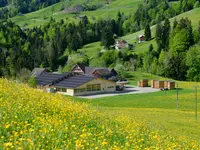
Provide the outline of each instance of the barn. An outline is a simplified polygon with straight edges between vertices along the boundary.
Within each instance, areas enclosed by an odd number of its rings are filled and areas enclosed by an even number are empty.
[[[35,77],[37,83],[37,87],[44,90],[45,91],[51,93],[57,93],[65,95],[76,96],[88,95],[95,94],[111,92],[115,92],[116,90],[116,82],[112,81],[106,79],[93,76],[79,75],[74,74],[72,73],[58,74],[50,73],[47,72]]]

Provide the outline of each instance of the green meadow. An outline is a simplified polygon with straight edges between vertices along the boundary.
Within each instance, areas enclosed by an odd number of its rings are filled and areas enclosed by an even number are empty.
[[[154,93],[136,94],[122,95],[110,97],[91,99],[74,98],[75,102],[76,101],[86,102],[93,106],[110,114],[110,115],[123,114],[130,117],[130,119],[137,120],[144,120],[153,128],[155,128],[169,132],[172,136],[182,136],[191,139],[199,140],[200,130],[200,125],[199,127],[200,119],[200,110],[198,106],[198,117],[196,121],[195,114],[195,100],[194,85],[200,86],[200,83],[176,81],[179,85],[178,92],[178,102],[177,99],[177,89],[172,90],[156,92]],[[131,72],[132,76],[129,80],[131,85],[135,85],[138,80],[143,79],[147,79],[170,80],[165,78],[145,73],[137,72]],[[197,92],[198,104],[200,106],[200,87]]]
[[[137,7],[142,1],[140,0],[125,0],[127,1],[116,0],[112,2],[109,4],[105,4],[105,0],[94,0],[88,3],[91,5],[96,4],[103,4],[104,6],[94,11],[85,11],[78,13],[70,13],[72,14],[66,13],[60,13],[60,10],[63,5],[66,8],[72,7],[78,4],[82,4],[85,2],[80,0],[69,1],[70,0],[58,3],[46,8],[30,13],[26,14],[23,16],[18,16],[11,18],[11,20],[21,26],[27,25],[25,26],[30,28],[44,24],[49,21],[51,17],[58,21],[61,19],[63,19],[68,22],[77,22],[81,20],[73,18],[77,15],[87,15],[90,21],[94,21],[100,19],[107,19],[114,18],[116,17],[118,12],[122,12],[126,15],[130,15],[128,14],[133,13],[136,11]]]

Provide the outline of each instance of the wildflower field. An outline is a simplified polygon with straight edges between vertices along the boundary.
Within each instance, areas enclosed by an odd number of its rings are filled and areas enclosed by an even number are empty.
[[[73,101],[71,98],[59,95],[52,95],[30,88],[25,85],[12,82],[5,79],[0,79],[0,149],[77,149],[75,150],[84,149],[111,149],[115,150],[120,149],[185,149],[198,149],[199,145],[198,141],[185,138],[183,136],[177,137],[169,135],[167,132],[158,130],[158,129],[149,127],[146,121],[130,119],[124,115],[120,115],[117,113],[112,114],[102,109],[98,109],[86,103],[81,103]]]

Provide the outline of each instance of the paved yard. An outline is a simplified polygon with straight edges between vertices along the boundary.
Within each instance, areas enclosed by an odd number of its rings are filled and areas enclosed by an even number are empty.
[[[80,96],[82,98],[86,98],[91,99],[104,97],[113,96],[121,95],[132,94],[145,93],[149,93],[161,91],[158,89],[154,89],[150,87],[140,88],[142,87],[132,86],[126,86],[124,90],[125,91],[119,91],[114,93],[110,93],[98,94],[94,95]]]

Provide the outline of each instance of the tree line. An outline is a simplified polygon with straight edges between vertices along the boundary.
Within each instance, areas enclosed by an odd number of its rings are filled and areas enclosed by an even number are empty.
[[[149,51],[142,56],[142,62],[140,67],[142,68],[147,72],[179,80],[183,80],[200,81],[200,25],[200,21],[197,30],[193,30],[191,23],[187,18],[182,18],[180,21],[174,20],[172,28],[168,19],[165,19],[164,23],[157,23],[156,28],[155,39],[158,47],[155,49],[152,44],[149,47]]]
[[[5,19],[13,17],[19,14],[20,13],[24,14],[27,13],[35,11],[52,5],[58,2],[60,2],[60,0],[0,0],[0,7],[3,7],[1,8],[0,9],[0,19]]]
[[[123,29],[125,34],[128,33],[132,33],[140,30],[145,28],[146,24],[148,23],[152,26],[166,19],[167,18],[171,18],[182,13],[190,10],[194,8],[198,8],[200,6],[199,4],[199,0],[180,0],[175,2],[171,2],[174,0],[145,0],[144,3],[140,4],[137,9],[135,13],[128,16],[126,20],[123,24]]]
[[[78,24],[72,23],[68,23],[63,20],[61,20],[58,22],[51,18],[50,22],[42,26],[31,29],[25,29],[21,28],[13,22],[9,20],[5,22],[4,21],[0,22],[0,71],[0,75],[11,77],[16,77],[20,72],[24,68],[31,70],[36,67],[43,67],[48,68],[53,71],[58,69],[59,65],[64,66],[68,59],[69,55],[76,53],[78,49],[89,43],[99,41],[101,40],[105,47],[109,48],[108,44],[103,40],[109,37],[112,37],[107,41],[111,40],[112,44],[114,42],[113,38],[113,34],[117,34],[120,35],[120,24],[121,18],[119,17],[117,21],[113,19],[114,20],[101,20],[94,23],[89,22],[86,15]]]
[[[145,54],[136,54],[130,53],[128,49],[117,52],[118,51],[109,50],[111,45],[113,45],[115,41],[113,35],[123,36],[127,32],[124,28],[124,25],[128,18],[124,14],[119,12],[115,20],[99,20],[93,23],[89,22],[87,16],[84,16],[80,22],[76,24],[67,22],[62,19],[58,22],[51,18],[49,23],[39,27],[35,27],[32,29],[25,29],[21,28],[10,20],[0,22],[0,76],[11,77],[15,78],[23,74],[27,74],[31,70],[36,67],[43,67],[48,68],[53,71],[57,71],[64,72],[70,69],[70,65],[78,61],[83,62],[88,65],[96,66],[114,67],[118,65],[121,66],[116,68],[126,68],[126,70],[134,70],[143,69],[143,71],[182,80],[186,80],[186,79],[198,81],[200,77],[196,77],[198,71],[198,51],[194,50],[198,48],[200,28],[196,31],[192,30],[191,22],[187,19],[181,19],[179,22],[175,20],[172,28],[168,19],[165,19],[164,23],[161,22],[162,19],[156,21],[156,34],[155,39],[158,46],[157,50],[151,44],[149,47],[149,52]],[[95,42],[100,41],[107,51],[97,54],[97,61],[93,62],[94,59],[90,60],[84,53],[77,52],[78,49],[89,43]],[[151,31],[150,27],[152,19],[142,20],[147,15],[143,12],[139,12],[142,6],[139,6],[137,12],[132,17],[139,20],[134,22],[138,24],[139,28],[137,30],[145,28],[146,39],[151,41]],[[155,10],[159,6],[165,4],[170,4],[166,1],[155,0],[151,0],[146,2],[153,10],[153,5],[156,1]],[[192,65],[192,61],[197,62],[197,65]],[[192,4],[196,4],[198,1],[193,0]],[[153,18],[150,14],[148,18]],[[195,59],[192,58],[196,53]],[[179,4],[182,4],[186,1],[183,1]]]

